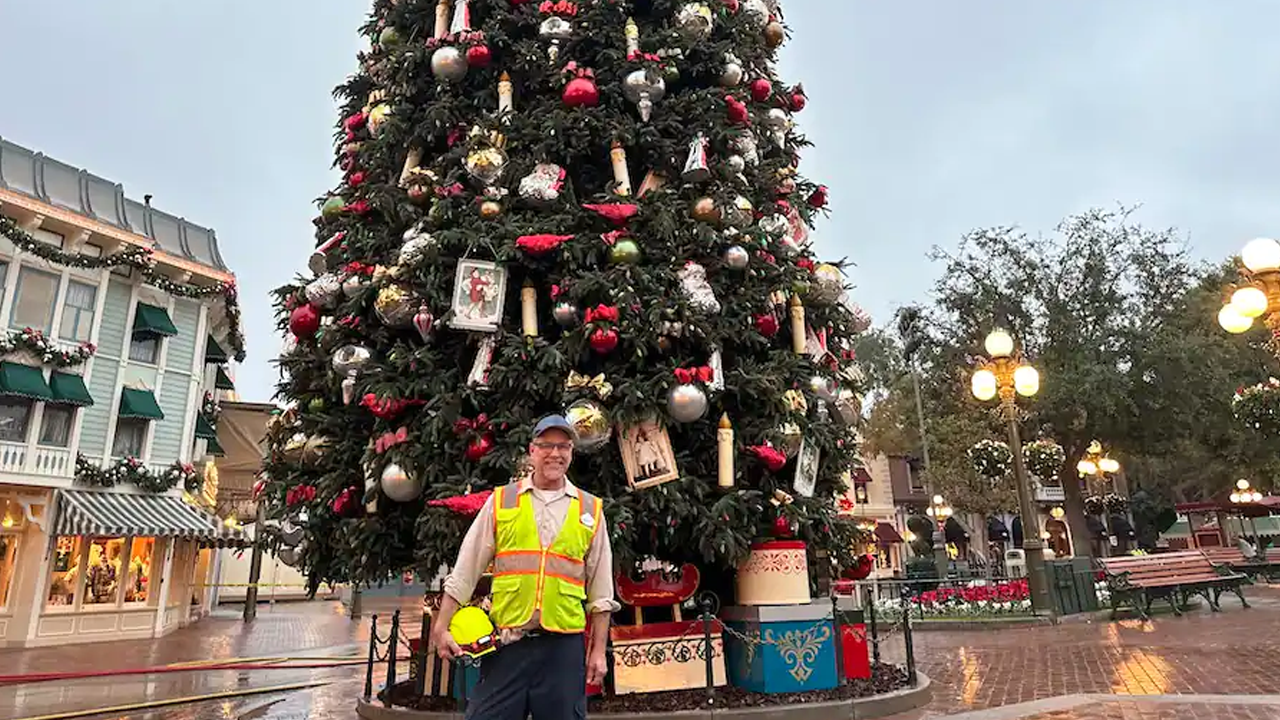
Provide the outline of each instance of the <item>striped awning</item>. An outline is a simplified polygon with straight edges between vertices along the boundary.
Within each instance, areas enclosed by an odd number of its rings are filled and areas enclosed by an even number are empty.
[[[55,525],[55,534],[65,536],[99,536],[108,537],[130,535],[149,537],[179,537],[216,539],[219,528],[216,518],[174,497],[85,490],[59,489],[57,493],[57,519]]]
[[[201,547],[222,548],[245,548],[252,547],[254,542],[252,537],[241,527],[232,527],[222,523],[218,523],[214,517],[215,527],[213,535],[201,539],[200,543]]]

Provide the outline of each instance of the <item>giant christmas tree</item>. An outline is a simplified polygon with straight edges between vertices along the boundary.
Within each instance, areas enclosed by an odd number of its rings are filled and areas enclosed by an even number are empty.
[[[836,514],[846,475],[856,459],[850,341],[866,321],[845,299],[840,268],[815,260],[808,238],[812,217],[826,205],[826,190],[798,174],[799,151],[806,144],[792,123],[806,96],[774,75],[775,54],[786,35],[780,7],[768,0],[547,0],[378,0],[362,32],[371,41],[358,72],[336,91],[343,105],[336,146],[343,182],[320,200],[314,274],[278,291],[281,326],[295,340],[281,356],[281,395],[291,406],[272,423],[263,497],[284,528],[280,539],[314,582],[375,582],[414,568],[427,577],[452,560],[469,518],[464,507],[520,474],[533,423],[544,413],[566,412],[581,432],[571,476],[577,484],[603,497],[617,560],[623,569],[644,558],[694,563],[708,572],[731,572],[757,539],[793,534],[817,552],[851,564],[856,529]]]

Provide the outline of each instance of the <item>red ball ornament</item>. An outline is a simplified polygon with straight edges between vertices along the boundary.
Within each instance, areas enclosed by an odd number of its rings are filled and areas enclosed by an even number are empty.
[[[736,14],[739,9],[739,0],[722,0],[723,3],[728,11],[732,14]]]
[[[772,85],[768,79],[764,78],[758,78],[751,83],[750,89],[753,100],[757,102],[763,102],[772,94],[773,90]]]
[[[736,124],[747,124],[749,117],[748,109],[745,104],[728,94],[725,98],[725,102],[727,106],[727,111],[729,122]]]
[[[590,338],[590,344],[593,350],[599,354],[603,355],[612,352],[617,346],[619,342],[619,337],[617,332],[611,328],[606,329],[598,329],[593,332]]]
[[[790,104],[792,112],[800,112],[807,106],[807,99],[803,92],[793,92],[790,99]]]
[[[478,462],[494,449],[494,441],[492,436],[488,434],[484,434],[470,442],[465,451],[465,455],[466,459],[472,462]]]
[[[783,538],[791,537],[793,533],[792,527],[790,522],[784,515],[779,515],[774,522],[773,531],[775,536]]]
[[[575,77],[565,87],[562,97],[564,104],[570,107],[596,107],[599,102],[599,91],[593,79],[589,77]]]
[[[826,207],[828,200],[828,191],[826,186],[818,186],[809,197],[807,201],[811,208],[820,209]]]
[[[294,309],[290,315],[289,327],[291,332],[300,340],[308,340],[314,338],[320,327],[320,313],[316,307],[308,303]]]
[[[478,68],[482,68],[486,67],[490,64],[492,57],[490,49],[485,45],[476,45],[467,49],[466,54],[466,61],[470,67]]]
[[[779,332],[779,323],[777,317],[772,314],[758,315],[755,319],[755,324],[758,331],[767,338],[772,338]]]

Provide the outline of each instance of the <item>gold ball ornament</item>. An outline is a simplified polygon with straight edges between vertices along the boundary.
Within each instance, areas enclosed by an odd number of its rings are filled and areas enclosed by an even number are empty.
[[[575,448],[583,452],[590,453],[600,449],[610,440],[611,428],[607,412],[601,404],[594,400],[584,399],[572,403],[565,413],[565,417],[574,428],[577,435]]]
[[[813,302],[820,304],[829,304],[837,302],[844,293],[844,278],[839,268],[826,262],[817,266],[813,272],[813,281],[810,286],[808,296]]]
[[[320,461],[328,447],[329,443],[328,438],[321,436],[310,436],[306,440],[302,449],[301,459],[304,464],[314,465]]]
[[[770,21],[766,26],[764,30],[764,37],[767,44],[771,49],[775,49],[782,45],[785,41],[785,30],[780,22],[774,21]]]
[[[482,218],[487,219],[493,219],[499,216],[502,211],[502,206],[496,201],[488,200],[481,203],[479,211]]]
[[[367,121],[367,125],[371,136],[378,137],[382,127],[391,114],[391,107],[385,103],[380,103],[369,110]]]
[[[696,200],[691,209],[691,216],[697,221],[709,223],[718,223],[720,219],[720,213],[714,200],[709,197],[703,197]]]

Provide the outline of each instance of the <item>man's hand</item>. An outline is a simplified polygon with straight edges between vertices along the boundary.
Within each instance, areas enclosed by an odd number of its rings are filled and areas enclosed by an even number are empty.
[[[586,676],[586,682],[587,686],[598,686],[602,684],[607,673],[607,663],[605,651],[603,649],[597,650],[593,649],[590,654],[587,661]]]
[[[461,650],[450,634],[447,626],[435,628],[432,634],[432,644],[435,649],[438,656],[445,661],[450,661],[458,657],[462,654]]]

